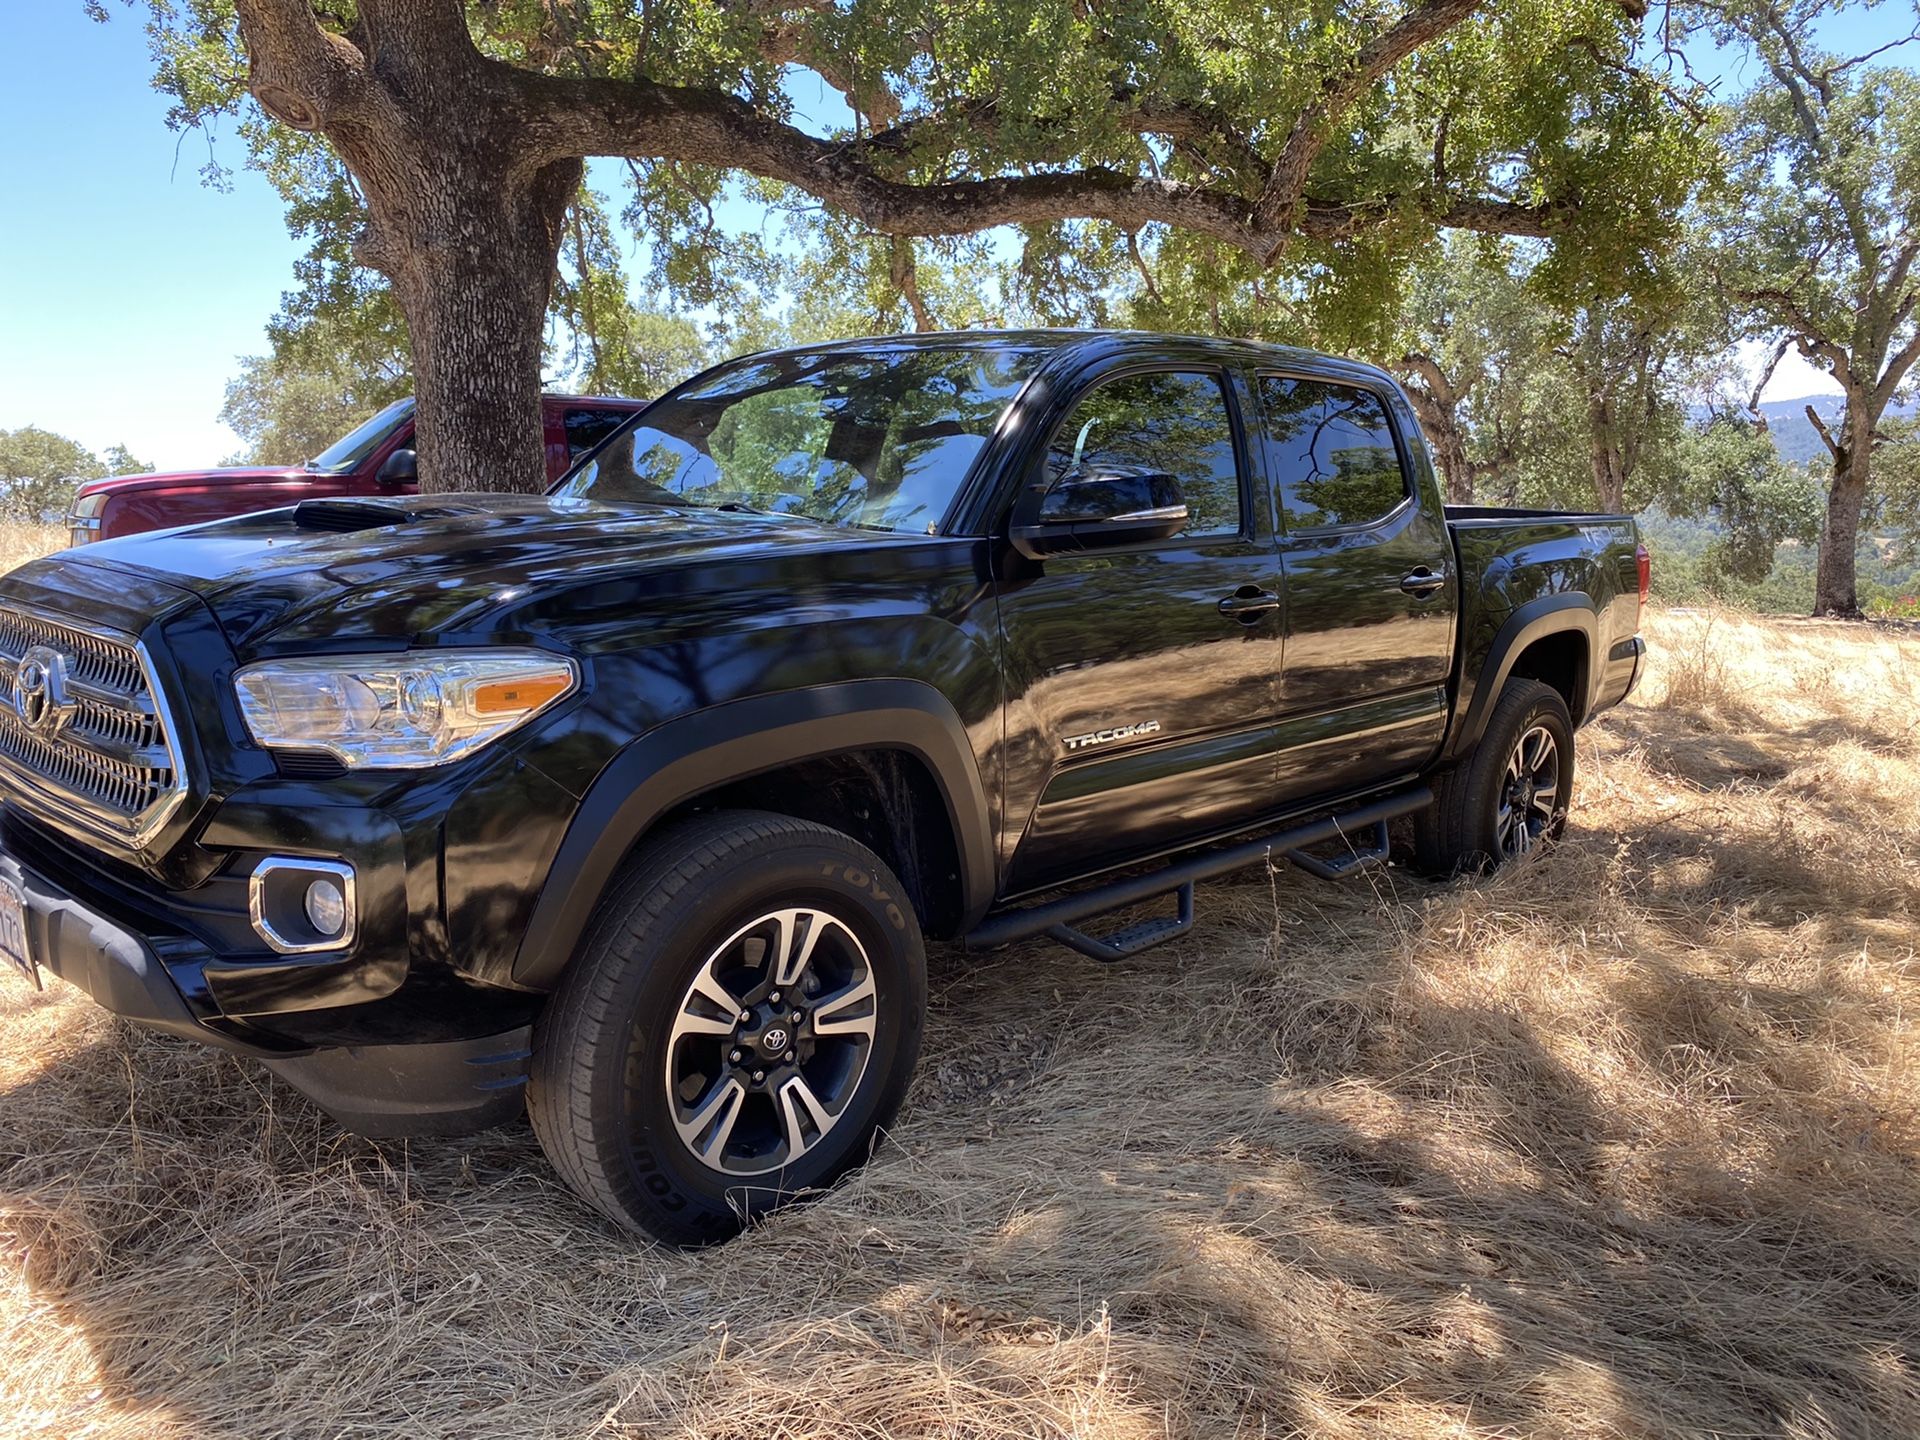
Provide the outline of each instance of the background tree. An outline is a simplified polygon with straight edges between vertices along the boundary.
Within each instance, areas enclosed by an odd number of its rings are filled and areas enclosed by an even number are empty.
[[[1718,532],[1701,560],[1707,575],[1755,585],[1768,576],[1782,541],[1811,544],[1819,534],[1823,488],[1808,467],[1783,461],[1767,433],[1747,414],[1730,407],[1718,409],[1683,437],[1675,482],[1662,497],[1666,508],[1677,516],[1715,520]]]
[[[0,433],[0,514],[11,520],[35,523],[57,521],[66,514],[78,483],[110,475],[148,471],[153,467],[137,460],[121,445],[112,446],[102,458],[75,441],[32,425]]]
[[[1749,47],[1765,66],[1766,79],[1725,111],[1721,120],[1731,177],[1714,213],[1718,260],[1728,292],[1748,309],[1756,327],[1779,335],[1840,382],[1846,409],[1835,431],[1816,420],[1830,458],[1830,479],[1819,546],[1815,607],[1817,614],[1857,614],[1856,556],[1883,419],[1920,354],[1915,309],[1920,293],[1920,78],[1908,71],[1826,53],[1815,40],[1815,22],[1835,7],[1827,0],[1765,0],[1707,9],[1716,39]]]
[[[1677,386],[1679,364],[1688,357],[1691,337],[1683,321],[1677,283],[1656,297],[1597,293],[1567,316],[1567,336],[1558,348],[1576,403],[1575,412],[1584,418],[1584,438],[1592,485],[1592,502],[1604,513],[1617,513],[1642,507],[1671,476],[1648,473],[1648,467],[1673,458],[1686,421]]]
[[[1517,462],[1536,442],[1538,407],[1528,403],[1542,370],[1553,363],[1551,317],[1528,287],[1524,266],[1512,243],[1474,237],[1451,240],[1414,268],[1398,311],[1398,336],[1381,359],[1400,374],[1435,455],[1451,503],[1473,503],[1477,488],[1499,493]]]
[[[1260,271],[1305,242],[1333,259],[1368,235],[1397,233],[1403,250],[1438,225],[1520,235],[1563,234],[1597,262],[1660,218],[1661,181],[1686,129],[1631,63],[1638,1],[1578,0],[1528,9],[1521,24],[1485,0],[1423,0],[1394,14],[1361,0],[1294,13],[1236,0],[1197,9],[1042,0],[1011,27],[998,0],[854,0],[845,8],[798,0],[464,7],[455,0],[371,0],[321,17],[302,0],[232,0],[201,0],[188,11],[157,5],[155,24],[183,122],[241,106],[240,69],[264,111],[291,128],[324,135],[351,172],[365,215],[354,254],[386,276],[413,343],[423,474],[430,487],[529,488],[541,477],[535,413],[544,316],[584,155],[623,155],[636,161],[636,207],[652,228],[659,266],[688,267],[705,209],[738,172],[802,192],[883,235],[935,237],[1005,226],[1105,225],[1103,246],[1152,225],[1208,237]],[[794,76],[814,75],[843,97],[851,122],[815,135],[795,124]]]
[[[390,340],[378,342],[379,331],[365,328],[364,305],[345,310],[329,307],[296,324],[284,314],[268,331],[273,348],[269,354],[242,358],[238,375],[228,383],[219,418],[240,436],[246,447],[234,462],[273,465],[299,465],[325,449],[375,411],[410,392],[405,353]]]
[[[618,237],[599,196],[583,185],[569,205],[551,303],[545,368],[554,387],[581,392],[653,397],[714,359],[708,341],[694,321],[669,309],[632,304]]]

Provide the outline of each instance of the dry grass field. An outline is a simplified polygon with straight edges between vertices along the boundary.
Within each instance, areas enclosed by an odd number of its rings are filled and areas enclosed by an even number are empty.
[[[64,543],[65,532],[62,526],[0,522],[0,573],[53,550]]]
[[[559,1188],[524,1127],[461,1142],[377,1144],[347,1137],[265,1073],[188,1045],[134,1034],[75,996],[0,977],[0,1435],[21,1437],[974,1437],[1916,1436],[1920,1417],[1920,634],[1857,626],[1668,611],[1649,615],[1655,668],[1637,701],[1583,733],[1575,824],[1559,851],[1491,882],[1425,885],[1397,870],[1337,888],[1285,871],[1206,887],[1194,936],[1112,969],[1038,943],[979,960],[936,952],[933,1017],[920,1076],[890,1148],[844,1187],[707,1254],[672,1253],[610,1231]]]

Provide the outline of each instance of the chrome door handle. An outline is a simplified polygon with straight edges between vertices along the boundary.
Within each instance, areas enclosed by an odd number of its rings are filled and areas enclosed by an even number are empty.
[[[1444,588],[1447,582],[1445,575],[1435,573],[1423,566],[1411,571],[1400,580],[1400,587],[1403,592],[1423,599]]]
[[[1244,624],[1251,624],[1262,616],[1278,609],[1282,601],[1277,594],[1246,585],[1239,588],[1234,594],[1219,601],[1217,608],[1223,616],[1237,620]]]

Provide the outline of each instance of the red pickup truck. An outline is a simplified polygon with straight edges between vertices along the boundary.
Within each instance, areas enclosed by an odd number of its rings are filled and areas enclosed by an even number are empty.
[[[414,400],[395,401],[303,466],[218,468],[186,472],[133,474],[88,482],[79,489],[68,523],[71,545],[283,507],[308,499],[371,495],[404,495],[415,490]],[[576,459],[647,402],[630,398],[547,395],[542,402],[546,458],[550,477],[557,480]]]

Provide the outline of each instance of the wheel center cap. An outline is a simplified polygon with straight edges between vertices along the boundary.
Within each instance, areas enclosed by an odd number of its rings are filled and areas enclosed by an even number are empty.
[[[788,1049],[791,1042],[791,1032],[783,1026],[775,1026],[764,1031],[759,1040],[759,1047],[764,1054],[771,1057],[780,1055]]]

